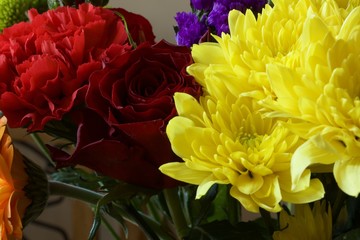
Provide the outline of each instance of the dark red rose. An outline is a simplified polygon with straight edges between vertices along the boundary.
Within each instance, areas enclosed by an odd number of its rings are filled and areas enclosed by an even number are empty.
[[[152,44],[156,43],[155,42],[155,36],[152,30],[152,27],[150,23],[146,18],[141,15],[130,12],[122,8],[116,8],[111,10],[118,13],[123,16],[126,22],[130,34],[132,38],[135,42],[137,44],[139,44],[143,42],[148,42]]]
[[[78,9],[67,7],[62,7],[39,14],[34,8],[28,12],[30,22],[17,24],[4,30],[0,37],[0,98],[0,108],[7,117],[10,127],[28,127],[28,131],[42,130],[47,122],[51,120],[61,120],[62,116],[77,105],[83,103],[89,77],[94,71],[99,70],[103,67],[101,56],[109,46],[116,45],[124,51],[130,50],[125,29],[121,19],[108,9],[93,6],[89,4],[81,4]]]
[[[190,75],[185,72],[186,68],[192,61],[190,50],[185,47],[175,46],[162,41],[154,45],[144,43],[140,45],[133,51],[124,53],[120,56],[115,54],[117,48],[109,48],[102,56],[107,59],[105,63],[105,68],[91,75],[89,86],[86,96],[86,102],[89,108],[98,114],[98,118],[93,115],[84,117],[80,125],[78,133],[78,142],[74,153],[70,156],[58,151],[53,151],[55,160],[59,167],[81,164],[101,173],[137,185],[159,189],[175,186],[179,183],[161,173],[158,169],[160,165],[168,162],[181,160],[172,152],[170,144],[165,133],[166,124],[176,113],[173,98],[174,92],[186,92],[198,98],[201,93],[201,88]]]
[[[74,153],[70,155],[54,147],[48,146],[53,158],[57,163],[58,168],[70,166],[81,165],[85,166],[109,177],[115,178],[131,184],[154,189],[160,189],[177,186],[179,182],[159,172],[158,168],[161,160],[168,156],[173,156],[168,142],[164,135],[157,139],[164,139],[159,141],[154,138],[154,131],[159,131],[155,124],[150,124],[150,129],[145,124],[137,130],[143,134],[143,138],[147,140],[150,145],[148,145],[149,149],[140,143],[135,141],[125,133],[115,128],[111,127],[97,114],[93,112],[85,112],[77,133],[78,137],[76,149]]]
[[[199,96],[201,91],[199,85],[195,82],[194,78],[186,73],[186,67],[192,63],[192,60],[189,48],[170,44],[160,40],[158,44],[152,45],[145,43],[138,46],[135,50],[119,55],[114,54],[117,50],[111,48],[104,52],[104,58],[106,58],[106,67],[91,76],[89,87],[86,98],[86,102],[90,108],[94,110],[98,113],[111,125],[117,125],[127,123],[137,124],[148,121],[156,121],[161,120],[164,124],[176,114],[173,98],[174,92],[185,92],[197,97]]]

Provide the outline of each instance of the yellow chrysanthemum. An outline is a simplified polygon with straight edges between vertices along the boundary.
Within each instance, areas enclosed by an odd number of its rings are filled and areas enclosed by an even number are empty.
[[[324,193],[321,182],[317,180],[310,180],[310,171],[304,172],[300,178],[301,183],[295,188],[291,185],[290,170],[290,161],[292,153],[301,142],[297,136],[292,134],[275,119],[264,119],[258,111],[256,103],[247,98],[235,98],[230,94],[222,101],[209,96],[201,98],[201,104],[188,94],[182,93],[176,93],[174,99],[179,116],[172,119],[167,126],[167,133],[174,152],[184,160],[184,162],[174,162],[163,165],[159,168],[165,174],[182,181],[198,185],[197,197],[202,197],[213,184],[232,184],[230,194],[241,202],[246,209],[253,212],[258,212],[260,207],[266,210],[274,212],[282,210],[279,204],[281,200],[298,203],[303,203],[313,201],[322,198]]]
[[[15,152],[9,135],[6,129],[6,118],[2,117],[0,120],[0,237],[2,240],[13,239],[22,239],[22,223],[21,219],[24,215],[26,207],[30,204],[30,200],[25,195],[24,191],[22,190],[26,184],[28,178],[25,172],[23,162],[21,156],[18,152]]]
[[[272,89],[276,96],[276,100],[264,100],[265,105],[276,111],[270,115],[297,119],[298,123],[290,125],[289,128],[307,140],[295,153],[292,162],[292,180],[295,185],[303,171],[310,166],[321,164],[330,166],[334,164],[333,168],[334,176],[340,188],[346,193],[352,196],[357,196],[360,192],[360,185],[356,183],[360,172],[360,101],[359,97],[360,89],[360,7],[354,7],[338,27],[339,31],[333,32],[334,27],[329,25],[323,18],[313,12],[309,12],[308,16],[304,23],[303,31],[300,37],[301,41],[297,48],[301,51],[298,67],[294,68],[278,64],[267,64],[267,72]]]
[[[326,202],[316,202],[311,210],[308,204],[298,205],[295,206],[295,211],[294,216],[289,215],[284,209],[280,214],[280,231],[274,232],[273,237],[274,240],[328,240],[332,239],[332,221],[330,205],[326,212]]]
[[[267,5],[256,18],[249,9],[244,15],[242,12],[234,10],[229,13],[229,24],[230,34],[224,34],[220,37],[215,36],[217,43],[211,42],[193,46],[192,53],[195,63],[188,68],[188,72],[195,77],[198,82],[204,86],[205,94],[209,94],[220,99],[224,89],[218,90],[218,82],[224,83],[224,88],[236,97],[240,95],[246,95],[261,99],[273,94],[266,73],[267,64],[274,63],[278,63],[288,67],[295,68],[300,64],[300,55],[304,49],[299,49],[299,45],[304,46],[300,37],[303,32],[303,25],[309,14],[315,13],[321,16],[323,20],[330,26],[333,32],[339,31],[339,27],[342,23],[349,12],[358,2],[358,0],[342,1],[338,0],[344,8],[338,8],[336,1],[318,0],[274,0],[274,8]]]
[[[309,140],[296,151],[292,166],[292,185],[297,185],[299,177],[308,166],[316,164],[334,165],[334,175],[341,189],[350,195],[357,196],[360,191],[360,185],[354,181],[360,173],[360,142],[359,120],[360,111],[359,94],[360,90],[359,77],[359,20],[359,0],[275,0],[273,9],[268,5],[256,18],[250,10],[244,14],[233,9],[229,15],[230,34],[224,34],[220,37],[215,37],[218,43],[205,43],[193,46],[192,52],[195,63],[187,69],[204,88],[204,94],[225,102],[230,94],[236,98],[240,96],[249,96],[261,101],[264,107],[262,111],[273,117],[291,118],[298,123],[290,126],[292,131]],[[330,170],[327,166],[323,171]]]

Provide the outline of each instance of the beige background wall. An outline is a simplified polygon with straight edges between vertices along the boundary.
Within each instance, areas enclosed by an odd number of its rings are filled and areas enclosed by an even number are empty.
[[[152,23],[154,32],[157,37],[157,40],[164,39],[170,42],[175,43],[175,37],[173,27],[177,22],[173,19],[177,12],[186,11],[190,11],[190,0],[110,0],[109,6],[116,7],[121,7],[133,12],[140,14],[144,16]]]

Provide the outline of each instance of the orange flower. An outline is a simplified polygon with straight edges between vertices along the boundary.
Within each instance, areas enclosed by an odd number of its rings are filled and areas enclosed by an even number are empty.
[[[0,120],[0,239],[5,240],[12,239],[10,240],[18,239],[22,239],[22,218],[24,215],[26,207],[32,202],[26,197],[23,189],[27,183],[28,179],[23,161],[22,155],[14,149],[11,138],[6,129],[7,119],[3,116]]]

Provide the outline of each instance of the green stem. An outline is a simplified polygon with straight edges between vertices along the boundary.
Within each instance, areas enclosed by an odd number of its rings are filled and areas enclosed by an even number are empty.
[[[337,195],[334,203],[332,207],[332,220],[334,224],[336,222],[339,215],[343,206],[344,206],[344,203],[347,197],[347,195],[339,189],[338,190]]]
[[[87,189],[72,185],[61,182],[53,181],[49,181],[49,189],[50,195],[58,195],[72,198],[77,199],[90,204],[96,205],[105,195],[97,192],[92,191]],[[120,205],[113,204],[109,205],[109,210],[107,213],[112,217],[117,220],[121,222],[122,218],[124,218],[140,227],[144,232],[149,240],[157,240],[159,239],[147,223],[132,205],[125,205],[127,204]]]
[[[102,221],[112,236],[115,240],[121,240],[121,239],[117,234],[117,233],[111,225],[107,220],[105,217],[101,217]]]
[[[272,219],[270,214],[271,213],[261,208],[260,209],[260,213],[268,229],[270,236],[272,236],[274,232],[274,227],[272,223]]]
[[[104,194],[92,191],[87,189],[72,185],[61,182],[55,181],[49,181],[49,187],[50,195],[56,195],[68,197],[80,200],[91,204],[96,205],[99,200],[104,197]]]
[[[126,211],[131,214],[132,217],[135,221],[139,227],[141,227],[144,232],[149,240],[159,240],[159,238],[157,235],[144,219],[135,208],[131,205],[126,205],[125,208]]]
[[[186,221],[184,214],[182,210],[182,207],[179,201],[178,190],[177,188],[173,188],[171,189],[164,189],[163,191],[170,214],[171,217],[177,231],[178,235],[181,239],[184,239],[188,234],[190,229],[189,228]]]
[[[228,213],[229,221],[232,225],[236,225],[238,223],[241,216],[240,215],[239,204],[238,200],[229,195],[228,196]]]
[[[54,162],[53,162],[48,150],[40,136],[36,133],[30,133],[30,135],[39,148],[41,152],[52,165],[55,166]]]

